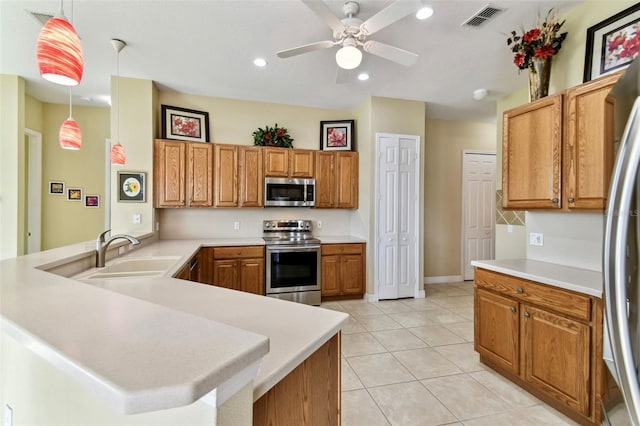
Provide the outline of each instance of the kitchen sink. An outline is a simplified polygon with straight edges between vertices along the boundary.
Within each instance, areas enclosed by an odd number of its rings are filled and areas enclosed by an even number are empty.
[[[162,256],[160,257],[145,257],[116,259],[106,266],[102,268],[94,268],[84,272],[73,278],[81,280],[102,279],[130,278],[162,275],[179,261],[180,256]]]

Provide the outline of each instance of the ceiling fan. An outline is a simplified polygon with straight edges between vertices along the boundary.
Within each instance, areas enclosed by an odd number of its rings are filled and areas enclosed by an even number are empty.
[[[355,16],[359,13],[359,4],[354,1],[347,1],[342,8],[346,17],[342,19],[337,18],[323,1],[313,0],[301,0],[304,4],[320,17],[333,31],[333,40],[327,40],[313,43],[277,52],[277,57],[286,58],[317,50],[329,48],[338,45],[342,47],[336,52],[336,60],[338,67],[338,77],[340,81],[340,69],[350,70],[358,67],[363,59],[361,50],[405,66],[410,66],[416,63],[419,55],[402,49],[372,40],[367,40],[367,37],[418,10],[420,1],[397,0],[364,22]]]

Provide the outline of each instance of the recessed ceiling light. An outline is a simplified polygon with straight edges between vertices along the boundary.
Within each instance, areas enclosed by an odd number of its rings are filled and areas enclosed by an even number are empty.
[[[365,73],[360,73],[357,78],[361,81],[365,81],[369,79],[370,78],[369,74]]]
[[[477,101],[479,101],[483,100],[487,97],[488,93],[487,89],[481,88],[476,90],[473,93],[473,99]]]
[[[425,20],[432,16],[434,12],[432,8],[427,6],[426,6],[422,8],[416,13],[416,18],[420,20]]]
[[[253,61],[254,65],[255,65],[259,67],[264,67],[267,65],[267,61],[265,59],[261,58],[257,58]]]

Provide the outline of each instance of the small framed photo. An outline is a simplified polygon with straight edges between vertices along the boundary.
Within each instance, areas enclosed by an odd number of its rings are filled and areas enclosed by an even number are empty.
[[[67,200],[70,201],[82,201],[82,189],[80,188],[67,188]]]
[[[640,26],[640,2],[598,23],[587,29],[585,61],[583,81],[587,82],[598,77],[627,67],[638,54],[640,48],[638,30]]]
[[[337,120],[333,121],[321,121],[320,124],[321,133],[320,138],[320,150],[342,150],[349,151],[353,149],[354,135],[354,120]]]
[[[165,105],[161,105],[162,125],[162,139],[173,139],[200,142],[209,142],[209,116],[208,112],[199,111],[171,106]]]
[[[118,183],[119,187],[118,194],[118,202],[140,202],[142,203],[146,201],[146,190],[145,185],[146,179],[146,173],[142,172],[118,172]]]
[[[99,195],[85,195],[84,203],[84,207],[87,208],[99,208],[100,206],[99,199]]]
[[[64,192],[65,184],[65,183],[61,181],[49,181],[49,188],[48,193],[52,195],[64,195],[65,191]]]

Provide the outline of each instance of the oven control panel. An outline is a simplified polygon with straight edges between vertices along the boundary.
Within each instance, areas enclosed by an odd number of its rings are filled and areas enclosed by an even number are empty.
[[[311,231],[312,227],[312,223],[311,220],[264,220],[263,223],[263,231],[299,232],[304,231]]]

